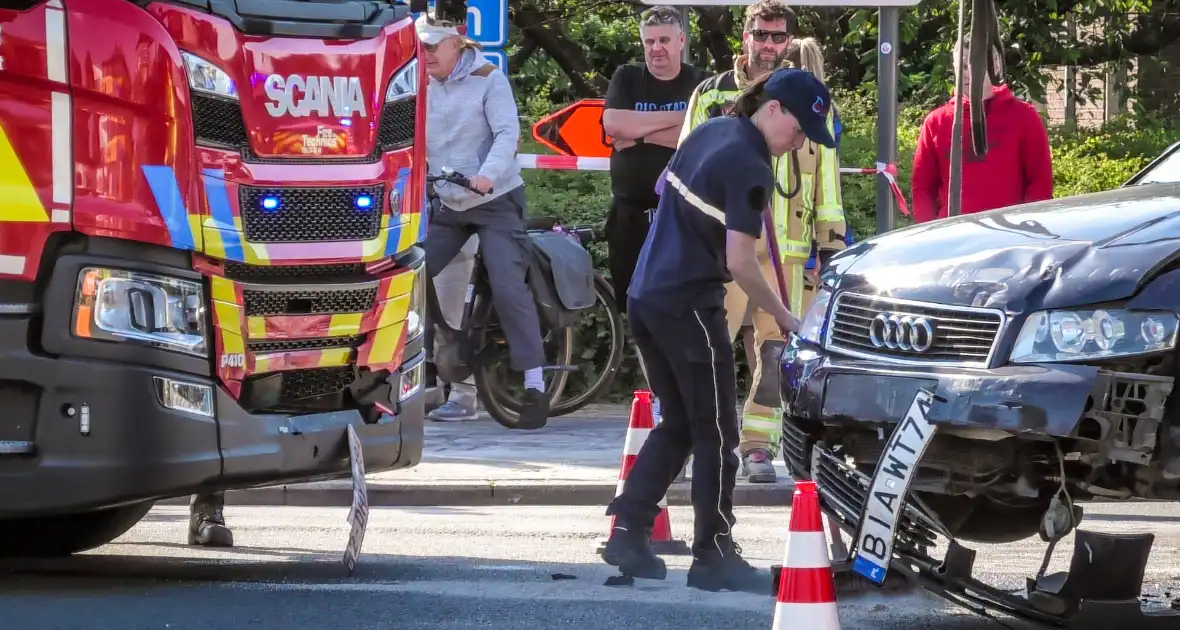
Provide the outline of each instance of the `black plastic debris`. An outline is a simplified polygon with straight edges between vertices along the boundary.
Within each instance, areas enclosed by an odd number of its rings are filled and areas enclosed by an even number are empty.
[[[605,586],[633,586],[635,582],[634,577],[626,575],[619,575],[617,576],[612,576],[606,579],[604,583]]]

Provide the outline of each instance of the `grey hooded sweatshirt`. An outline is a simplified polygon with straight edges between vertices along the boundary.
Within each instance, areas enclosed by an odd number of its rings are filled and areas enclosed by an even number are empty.
[[[447,208],[460,211],[485,203],[523,185],[517,158],[520,129],[517,105],[507,76],[493,65],[488,63],[476,49],[465,49],[450,76],[442,82],[428,77],[427,100],[428,114],[426,135],[428,164],[432,175],[439,175],[443,167],[449,167],[469,178],[479,174],[493,182],[493,192],[484,197],[453,184],[439,181],[435,184],[439,197]]]

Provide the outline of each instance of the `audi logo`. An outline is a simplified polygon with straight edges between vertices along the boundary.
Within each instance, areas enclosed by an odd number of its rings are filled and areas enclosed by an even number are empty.
[[[926,318],[885,312],[878,315],[870,322],[869,333],[871,343],[878,348],[898,349],[911,352],[922,353],[930,349],[934,342],[935,331],[933,325]]]

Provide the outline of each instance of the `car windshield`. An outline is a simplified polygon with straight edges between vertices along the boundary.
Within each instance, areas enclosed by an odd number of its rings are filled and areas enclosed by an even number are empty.
[[[1172,150],[1157,163],[1151,166],[1150,169],[1142,173],[1137,181],[1135,181],[1135,185],[1139,185],[1161,183],[1180,183],[1180,151],[1176,150]]]

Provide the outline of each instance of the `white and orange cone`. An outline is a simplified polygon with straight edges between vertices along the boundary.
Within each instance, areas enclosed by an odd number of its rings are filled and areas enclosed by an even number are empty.
[[[628,431],[625,440],[619,476],[616,488],[616,497],[622,494],[625,482],[644,443],[654,427],[651,392],[646,390],[635,390],[630,415]],[[686,541],[673,539],[666,495],[659,502],[660,510],[654,522],[650,539],[653,551],[658,554],[671,555],[686,555],[691,553]],[[602,553],[605,548],[605,540],[601,540],[597,552]],[[612,515],[610,527],[613,531],[616,521],[616,517]]]
[[[840,630],[834,580],[815,481],[798,481],[794,491],[788,534],[780,578],[772,630]]]

